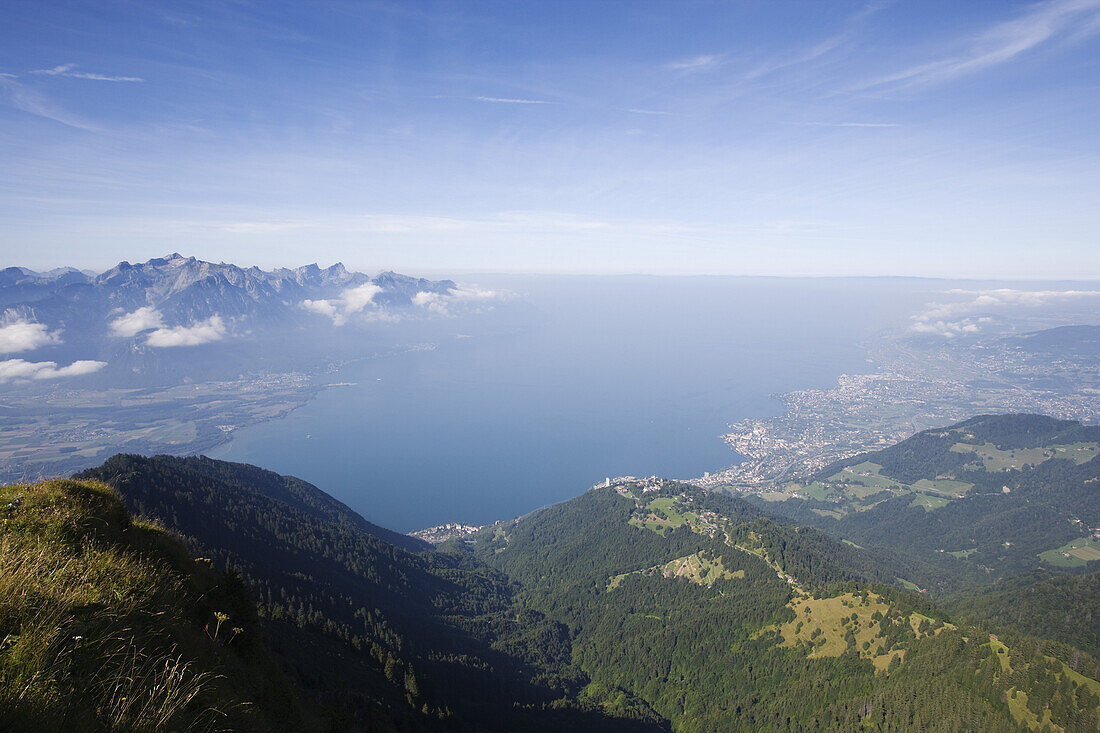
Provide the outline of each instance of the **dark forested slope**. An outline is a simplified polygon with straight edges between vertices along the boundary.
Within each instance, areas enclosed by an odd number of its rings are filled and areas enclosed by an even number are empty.
[[[253,590],[273,645],[289,662],[303,688],[314,691],[321,703],[336,711],[355,711],[380,725],[464,728],[483,726],[497,729],[556,720],[541,708],[572,693],[582,682],[571,665],[567,649],[541,648],[532,634],[553,637],[562,633],[538,613],[512,614],[512,588],[502,575],[464,554],[414,551],[430,547],[420,541],[373,526],[311,485],[250,466],[196,458],[118,456],[80,475],[112,484],[133,511],[155,519],[182,536],[193,552],[237,570]],[[616,724],[597,713],[559,702],[553,716],[597,727]]]

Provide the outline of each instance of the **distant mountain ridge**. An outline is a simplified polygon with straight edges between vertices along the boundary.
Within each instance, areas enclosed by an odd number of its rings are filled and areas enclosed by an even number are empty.
[[[1058,353],[1065,352],[1100,355],[1100,325],[1068,325],[1015,336],[1012,340],[1022,348],[1031,351]]]
[[[106,331],[108,314],[121,315],[142,308],[155,308],[166,326],[183,326],[214,317],[226,319],[251,319],[256,325],[304,318],[303,303],[339,298],[346,290],[372,285],[361,296],[369,303],[380,306],[410,306],[418,293],[445,295],[457,288],[451,280],[435,281],[388,272],[373,276],[348,270],[341,262],[324,269],[315,264],[266,271],[255,266],[244,268],[228,263],[213,263],[175,253],[134,265],[125,261],[95,276],[69,267],[38,273],[14,266],[0,271],[0,307],[8,309],[10,314],[51,323],[89,320],[80,316],[96,315],[102,322],[97,330]]]

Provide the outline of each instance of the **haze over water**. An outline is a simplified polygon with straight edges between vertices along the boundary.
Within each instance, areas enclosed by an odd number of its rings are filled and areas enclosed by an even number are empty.
[[[576,495],[606,476],[629,474],[689,478],[733,464],[739,459],[720,439],[730,421],[778,413],[780,405],[771,395],[795,389],[832,386],[841,373],[868,370],[860,342],[887,328],[904,328],[908,317],[944,285],[930,281],[889,279],[814,279],[496,276],[468,278],[482,286],[505,289],[515,296],[487,314],[446,320],[434,338],[438,348],[361,361],[346,367],[331,380],[356,384],[328,389],[289,417],[236,431],[232,442],[208,453],[215,458],[252,463],[310,481],[378,524],[404,531],[454,521],[480,524],[512,517]]]

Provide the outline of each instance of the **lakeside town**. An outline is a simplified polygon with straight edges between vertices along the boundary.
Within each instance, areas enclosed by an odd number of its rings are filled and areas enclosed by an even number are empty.
[[[780,416],[748,419],[731,424],[724,441],[746,460],[736,465],[691,481],[703,487],[733,487],[751,491],[788,479],[810,475],[838,460],[896,443],[920,431],[986,413],[1040,413],[1063,419],[1094,422],[1100,419],[1100,368],[1090,354],[1036,352],[1022,348],[1016,340],[993,338],[971,343],[944,344],[913,339],[882,339],[867,348],[880,368],[873,373],[841,375],[832,389],[804,389],[778,395],[784,409]]]

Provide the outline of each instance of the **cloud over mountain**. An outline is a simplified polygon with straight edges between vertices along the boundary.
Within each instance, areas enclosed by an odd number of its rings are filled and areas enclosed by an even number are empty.
[[[168,328],[160,328],[152,332],[146,340],[146,344],[152,347],[161,348],[185,346],[194,346],[221,340],[226,335],[226,329],[223,320],[220,316],[216,315],[191,326],[180,326]]]
[[[344,325],[350,316],[360,312],[374,301],[375,296],[383,292],[383,288],[373,283],[365,283],[356,287],[344,290],[337,298],[312,300],[308,299],[302,301],[301,306],[307,310],[323,315],[331,319],[334,325],[339,326]]]
[[[162,315],[159,310],[151,306],[145,306],[112,320],[109,325],[111,335],[125,338],[132,337],[144,331],[161,328],[164,324]]]
[[[56,332],[50,332],[45,324],[39,323],[22,318],[11,318],[0,322],[0,353],[13,353],[31,350],[47,345],[61,343],[60,334]]]

